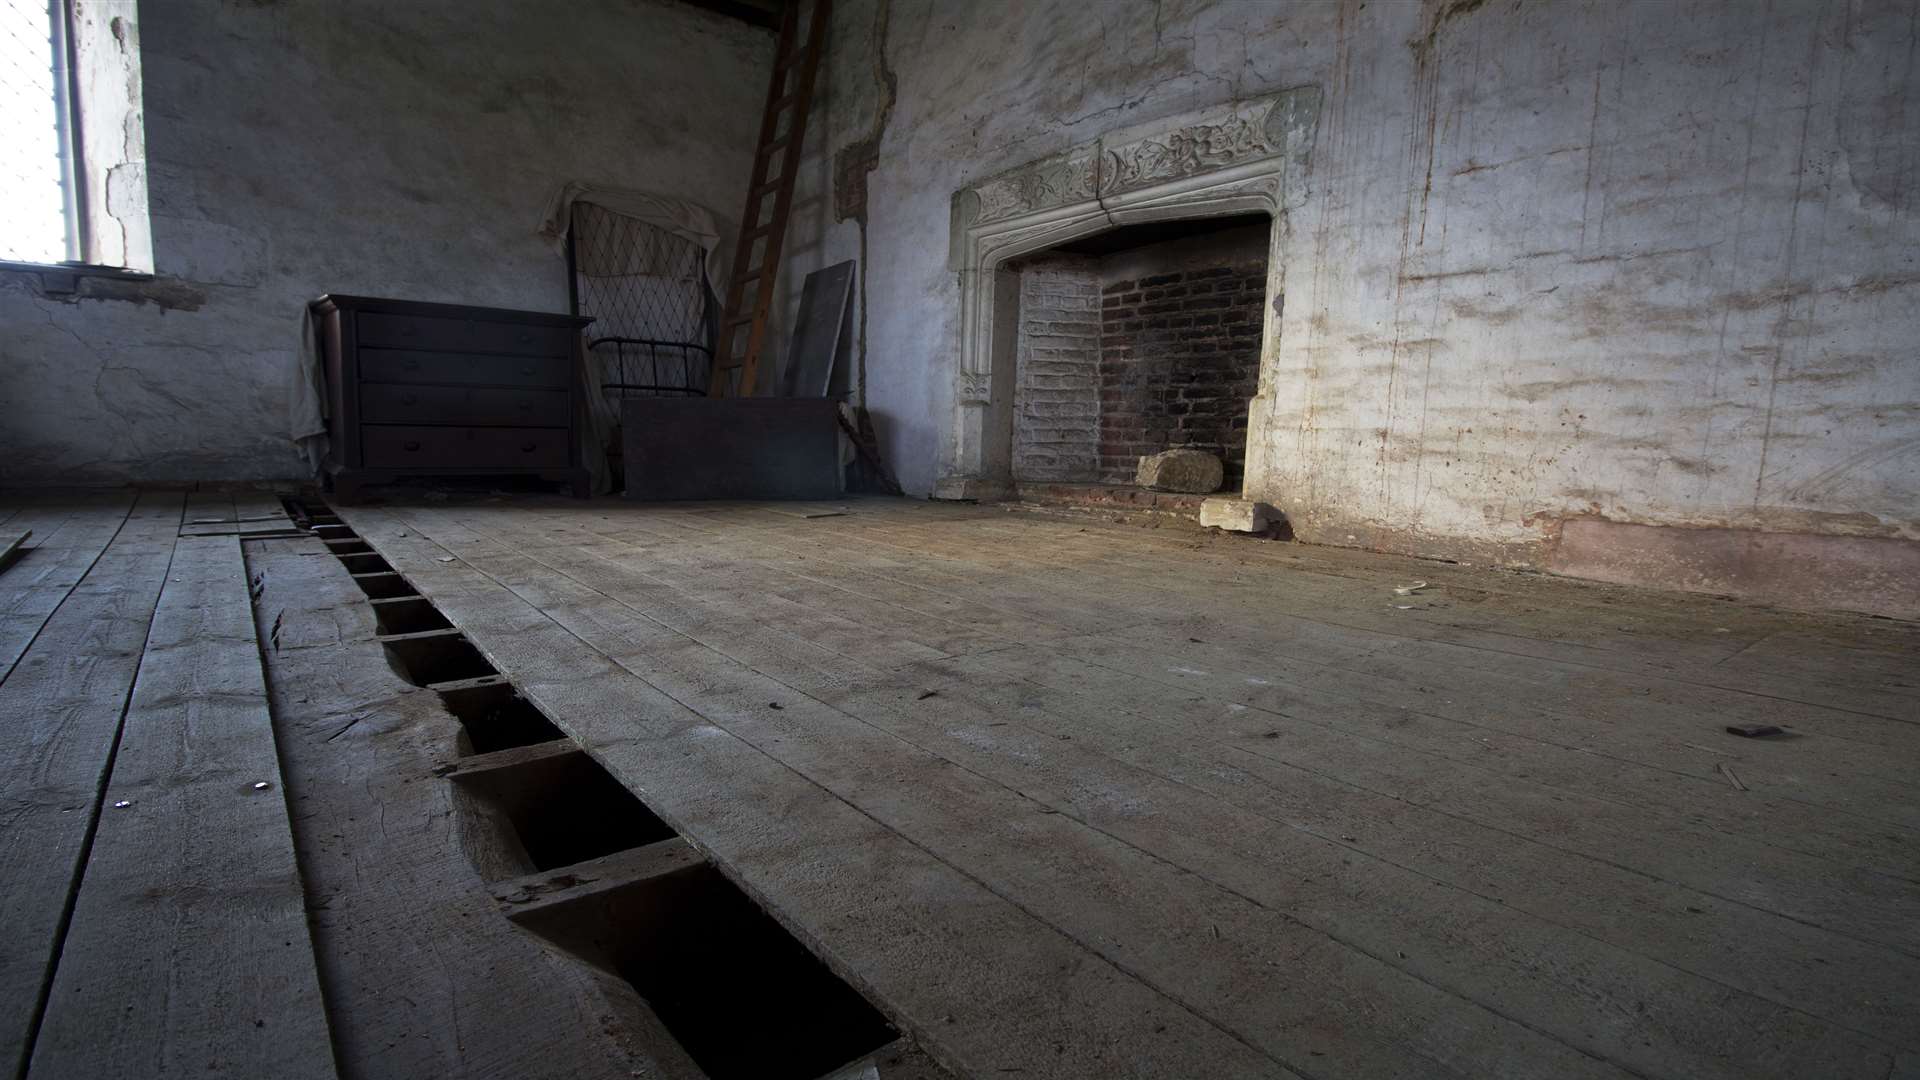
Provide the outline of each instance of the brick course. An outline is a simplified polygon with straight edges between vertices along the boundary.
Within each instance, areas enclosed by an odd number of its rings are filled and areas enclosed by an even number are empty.
[[[1017,351],[1013,459],[1014,474],[1022,480],[1049,481],[1086,480],[1098,470],[1100,290],[1095,261],[1085,259],[1062,259],[1033,263],[1022,271]]]
[[[1098,480],[1111,483],[1131,483],[1138,457],[1182,444],[1217,452],[1226,463],[1227,488],[1238,487],[1244,471],[1245,435],[1249,404],[1257,388],[1262,308],[1265,300],[1266,268],[1264,261],[1241,260],[1233,265],[1164,273],[1107,284],[1102,291],[1099,371],[1100,437],[1098,441]]]
[[[1132,483],[1137,457],[1186,444],[1221,454],[1229,490],[1240,485],[1243,473],[1248,408],[1257,385],[1266,280],[1266,259],[1243,248],[1175,259],[1169,264],[1143,266],[1132,278],[1102,283],[1103,259],[1061,254],[1030,261],[1022,270],[1015,401],[1013,465],[1016,478],[1025,482]],[[1164,257],[1158,254],[1134,259],[1135,264]]]

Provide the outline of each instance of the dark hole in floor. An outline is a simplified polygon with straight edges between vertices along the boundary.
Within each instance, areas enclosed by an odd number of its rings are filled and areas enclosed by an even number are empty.
[[[470,679],[496,674],[496,669],[463,635],[449,631],[430,631],[416,636],[403,636],[381,640],[388,654],[404,677],[419,686]]]
[[[324,541],[328,551],[336,555],[343,555],[372,552],[372,547],[363,540],[356,538]]]
[[[425,597],[410,596],[371,602],[379,634],[406,634],[451,628],[451,622]]]
[[[316,524],[341,525],[341,520],[326,504],[297,497],[282,497],[281,502],[284,510],[295,523],[302,527],[310,527]]]
[[[393,568],[381,555],[372,552],[356,553],[344,553],[336,552],[341,562],[346,566],[350,573],[363,573],[392,572]]]
[[[640,895],[618,901],[609,921],[608,962],[647,1002],[696,1063],[715,1080],[810,1080],[887,1044],[898,1036],[885,1018],[720,872],[705,866],[647,884]]]
[[[316,524],[311,527],[311,531],[317,536],[324,540],[347,539],[353,539],[358,537],[348,526],[342,524]]]
[[[417,591],[404,577],[394,572],[376,572],[365,574],[356,574],[352,577],[359,585],[363,592],[373,599],[386,599],[418,595]]]
[[[468,753],[485,753],[556,740],[564,737],[563,733],[537,708],[518,694],[509,682],[497,682],[439,692],[444,705],[462,724],[461,748]]]
[[[498,809],[509,822],[530,863],[526,871],[553,869],[676,836],[675,832],[589,756],[578,751],[535,758],[503,767],[453,774],[457,782]]]

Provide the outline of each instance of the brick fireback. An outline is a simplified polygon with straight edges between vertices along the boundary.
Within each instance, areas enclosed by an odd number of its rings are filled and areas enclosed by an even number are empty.
[[[1022,482],[1132,483],[1137,457],[1185,444],[1221,454],[1229,490],[1242,483],[1248,410],[1257,387],[1267,281],[1268,226],[1261,223],[1217,224],[1181,233],[1159,225],[1143,243],[1104,243],[1102,237],[1028,258],[1021,265],[1012,454],[1013,475]]]
[[[1102,294],[1099,378],[1098,478],[1103,482],[1130,483],[1138,456],[1184,445],[1219,453],[1226,463],[1227,488],[1238,487],[1244,471],[1246,428],[1250,401],[1257,389],[1267,273],[1265,259],[1240,259],[1226,265],[1178,270],[1104,284]]]

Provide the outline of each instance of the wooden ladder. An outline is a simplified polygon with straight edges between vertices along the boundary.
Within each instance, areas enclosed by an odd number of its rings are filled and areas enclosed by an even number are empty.
[[[830,0],[788,0],[781,22],[773,70],[739,236],[723,308],[709,396],[752,396],[774,294],[775,279],[789,218],[797,169],[819,62],[830,14]],[[797,44],[802,9],[808,9],[805,42]],[[762,217],[767,195],[774,195],[771,218]],[[782,130],[781,116],[789,117]]]

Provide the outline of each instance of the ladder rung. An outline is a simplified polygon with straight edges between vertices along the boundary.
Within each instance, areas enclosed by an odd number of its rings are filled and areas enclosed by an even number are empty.
[[[740,266],[729,279],[727,305],[722,314],[721,339],[725,344],[713,361],[712,394],[753,393],[777,267],[771,257],[789,223],[788,204],[792,196],[795,176],[794,159],[804,148],[804,135],[815,73],[821,59],[829,0],[787,0],[762,123],[763,141],[757,145],[738,249],[741,264],[748,262],[756,241],[765,240],[767,250],[759,267]],[[736,354],[738,329],[743,326],[752,327],[744,352]],[[762,219],[765,195],[778,195],[770,221]],[[776,136],[782,111],[788,115],[787,132]],[[740,315],[741,305],[751,303],[751,312]],[[800,22],[807,20],[804,34]]]

